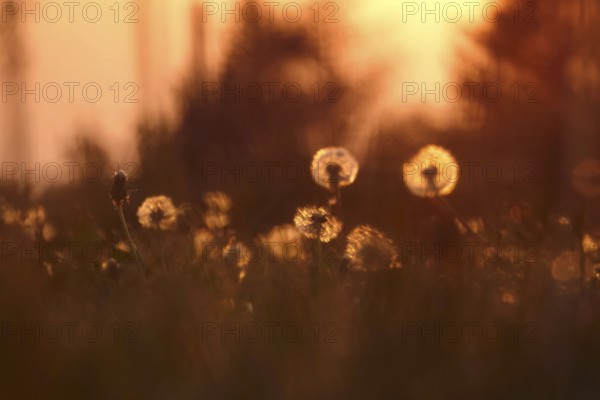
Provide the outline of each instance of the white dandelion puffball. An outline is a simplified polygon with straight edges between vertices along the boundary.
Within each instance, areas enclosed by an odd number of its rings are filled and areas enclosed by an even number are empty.
[[[460,177],[460,169],[455,159],[450,152],[440,146],[430,145],[423,148],[410,160],[403,165],[403,171],[404,181],[407,187],[415,196],[427,198],[432,198],[440,196],[447,196],[454,190]]]
[[[343,147],[327,147],[317,151],[313,157],[311,165],[311,171],[313,178],[317,184],[329,189],[335,186],[344,187],[352,184],[356,178],[359,168],[357,160]]]
[[[374,271],[401,268],[397,251],[392,241],[381,232],[372,226],[366,225],[362,225],[352,230],[347,237],[347,244],[345,252],[345,256],[349,261],[349,268],[356,271]]]
[[[342,229],[342,222],[334,216],[332,216],[324,207],[308,206],[298,208],[294,219],[294,223],[298,230],[305,236],[310,239],[316,239],[324,243],[327,243],[336,238]]]
[[[162,230],[171,230],[176,228],[177,220],[177,211],[172,201],[169,197],[162,195],[151,197],[146,198],[142,204],[138,209],[137,214],[139,222],[144,228]]]

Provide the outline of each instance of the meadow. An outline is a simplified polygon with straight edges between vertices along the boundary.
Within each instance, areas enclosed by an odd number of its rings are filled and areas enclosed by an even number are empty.
[[[3,259],[1,286],[2,389],[6,395],[21,398],[285,398],[329,397],[374,398],[405,396],[418,398],[497,397],[591,398],[596,391],[593,371],[598,348],[594,333],[598,327],[598,242],[593,231],[570,215],[543,215],[530,204],[521,201],[485,215],[462,214],[451,203],[453,190],[461,184],[457,176],[440,177],[444,166],[458,164],[449,151],[437,146],[425,148],[404,164],[404,196],[421,203],[420,222],[412,235],[363,223],[346,222],[362,219],[360,207],[354,208],[349,188],[360,182],[362,172],[354,156],[341,147],[326,148],[316,153],[308,174],[320,203],[314,205],[290,204],[298,209],[262,233],[236,229],[236,218],[249,219],[253,211],[222,191],[206,191],[198,201],[175,202],[166,193],[141,199],[122,170],[116,173],[109,185],[84,183],[48,191],[37,203],[28,202],[28,193],[16,187],[3,191],[2,214]],[[146,173],[134,186],[144,187]],[[98,157],[98,148],[87,152]]]

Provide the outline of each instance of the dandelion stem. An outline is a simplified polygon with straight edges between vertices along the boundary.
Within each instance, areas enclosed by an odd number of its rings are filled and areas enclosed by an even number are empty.
[[[164,246],[166,239],[163,232],[160,228],[159,222],[157,222],[156,225],[156,230],[158,233],[159,245],[158,243],[160,256],[160,263],[164,274],[168,276],[168,270],[166,258],[164,248]]]
[[[583,231],[584,221],[584,216],[585,214],[583,210],[579,211],[573,220],[573,231],[577,241],[577,250],[579,254],[580,286],[583,286],[585,278],[585,257],[586,257],[583,245],[584,229]]]
[[[473,231],[464,219],[451,205],[445,198],[441,197],[437,197],[432,199],[433,204],[439,209],[446,213],[450,216],[456,219],[469,233],[478,237],[481,237],[481,235]]]
[[[122,209],[122,206],[117,206],[117,212],[120,218],[124,232],[125,232],[131,252],[134,255],[135,261],[143,281],[145,281],[145,276],[136,248],[129,231],[127,225]]]
[[[339,184],[340,183],[332,183],[330,189],[332,196],[331,202],[333,203],[331,206],[331,210],[330,210],[332,214],[333,215],[339,218],[342,218],[341,199],[341,188]]]
[[[320,231],[317,237],[316,257],[315,274],[314,290],[316,295],[317,294],[318,295],[320,291],[321,271],[321,255],[322,251],[321,244],[321,238]]]

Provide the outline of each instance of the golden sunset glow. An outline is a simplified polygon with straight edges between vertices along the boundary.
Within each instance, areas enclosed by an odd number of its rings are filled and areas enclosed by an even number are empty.
[[[20,8],[17,15],[31,22],[17,26],[23,35],[24,71],[19,78],[27,90],[35,90],[36,84],[40,84],[41,101],[36,103],[33,94],[25,95],[28,101],[21,105],[28,120],[26,128],[29,159],[50,161],[63,157],[64,146],[80,130],[101,138],[104,145],[114,145],[118,159],[135,157],[131,150],[132,134],[140,116],[160,113],[174,118],[174,93],[185,77],[192,61],[193,34],[191,9],[201,9],[204,63],[209,79],[216,79],[241,27],[252,16],[250,8],[246,13],[242,3],[229,0],[226,9],[233,10],[238,4],[237,23],[235,13],[223,16],[212,8],[201,2],[188,0],[168,2],[152,0],[140,1],[138,7],[101,0],[102,17],[95,24],[85,20],[95,17],[95,9],[74,8],[69,23],[69,8],[61,7],[62,17],[55,23],[55,11],[38,5],[39,23],[35,23],[35,14],[27,14]],[[459,107],[420,92],[455,80],[455,71],[467,60],[456,55],[460,47],[472,49],[464,34],[482,25],[480,6],[474,9],[471,17],[467,8],[459,10],[464,14],[456,23],[456,13],[446,5],[453,2],[428,0],[424,8],[433,12],[421,17],[421,1],[414,6],[391,0],[372,2],[348,0],[335,7],[314,8],[312,1],[306,0],[300,3],[303,11],[302,19],[293,25],[285,20],[293,17],[292,11],[274,8],[272,23],[265,5],[260,23],[277,25],[284,29],[304,25],[313,30],[315,19],[333,21],[320,27],[327,38],[323,43],[345,78],[355,82],[365,81],[371,76],[377,77],[376,86],[363,89],[379,91],[376,102],[369,104],[353,119],[358,135],[368,135],[392,118],[428,117],[440,124],[456,122],[453,112]],[[55,104],[44,99],[56,98],[56,85],[63,94]],[[7,95],[9,103],[24,94]],[[307,82],[319,79],[308,71]],[[30,1],[27,10],[35,10],[34,2]],[[13,115],[4,115],[3,120],[11,119]],[[33,140],[40,146],[30,146]],[[11,148],[6,142],[2,149]],[[98,87],[102,92],[96,97]]]

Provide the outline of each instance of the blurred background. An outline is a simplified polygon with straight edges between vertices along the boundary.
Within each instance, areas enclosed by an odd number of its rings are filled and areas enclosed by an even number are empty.
[[[280,161],[282,145],[288,161],[305,163],[320,145],[344,145],[359,158],[365,169],[382,167],[388,175],[398,173],[399,159],[409,157],[419,146],[432,142],[446,143],[462,162],[500,161],[506,178],[513,162],[534,163],[540,183],[519,187],[540,194],[548,207],[564,200],[560,193],[547,193],[568,184],[573,164],[596,150],[594,105],[597,98],[598,75],[594,25],[598,12],[596,3],[584,0],[569,3],[528,1],[482,2],[469,6],[448,1],[402,2],[391,1],[327,3],[293,2],[271,8],[261,3],[177,1],[169,4],[152,0],[117,3],[103,1],[70,6],[45,2],[3,3],[2,18],[2,130],[0,158],[13,162],[41,163],[74,161],[70,152],[84,136],[108,152],[110,163],[142,162],[141,147],[154,130],[172,145],[172,158],[227,162]],[[284,99],[268,102],[265,82],[278,82],[277,94],[287,82],[299,83],[304,95],[297,103]],[[262,84],[264,95],[260,102],[236,100],[220,90],[223,84],[244,89],[253,82]],[[456,194],[468,197],[482,188],[476,185],[463,186]],[[191,162],[181,167],[189,173],[200,168]]]
[[[402,82],[457,82],[463,68],[482,59],[483,52],[475,48],[474,39],[467,34],[489,30],[494,24],[484,23],[481,5],[471,16],[466,14],[456,22],[444,19],[452,16],[452,10],[443,11],[448,1],[423,3],[425,7],[441,9],[421,22],[421,12],[403,15],[403,3],[384,0],[367,6],[357,1],[346,1],[342,4],[322,2],[316,9],[311,2],[297,2],[301,17],[296,23],[295,8],[283,8],[287,3],[273,9],[271,18],[268,6],[258,3],[264,15],[255,23],[250,22],[256,9],[242,2],[226,1],[217,3],[181,0],[168,4],[158,1],[148,0],[133,2],[83,2],[71,7],[50,2],[6,2],[3,6],[3,58],[2,81],[19,83],[19,92],[12,95],[5,83],[2,112],[3,130],[15,133],[3,136],[2,154],[4,158],[40,160],[60,160],[66,144],[83,131],[89,131],[105,146],[110,145],[115,157],[137,157],[133,146],[136,127],[144,117],[160,114],[173,119],[182,116],[176,105],[178,92],[190,77],[209,82],[220,80],[246,46],[259,39],[248,36],[248,30],[262,30],[266,49],[269,39],[294,34],[315,49],[313,54],[302,54],[303,49],[291,50],[285,59],[273,60],[259,68],[269,68],[273,78],[291,77],[294,71],[313,83],[322,80],[327,70],[335,73],[338,86],[353,85],[373,97],[357,108],[358,114],[352,122],[357,136],[367,136],[403,117],[425,113],[434,124],[456,122],[446,102],[429,101],[424,104],[415,96],[406,104],[402,104]],[[31,92],[22,99],[21,82],[30,91],[40,84],[39,94],[46,85],[56,83],[61,87],[63,96],[53,103],[55,88],[49,85],[47,95],[37,99]],[[103,89],[99,101],[94,103],[82,93],[84,84],[96,83]],[[249,58],[266,63],[267,55],[254,53]],[[66,82],[78,82],[71,100]],[[113,83],[120,85],[121,98],[115,101]],[[124,89],[127,83],[136,84],[135,89]],[[124,102],[128,94],[135,103]]]
[[[300,146],[285,149],[291,158],[311,155],[318,146],[335,143],[347,146],[363,163],[376,153],[375,147],[405,158],[421,145],[436,141],[450,146],[462,162],[500,160],[505,170],[516,160],[521,164],[536,163],[536,174],[549,184],[528,185],[523,189],[549,190],[567,182],[573,163],[597,151],[595,107],[597,97],[598,75],[594,25],[599,12],[595,2],[583,0],[568,3],[527,1],[479,2],[470,6],[448,1],[402,2],[391,1],[327,3],[296,2],[272,8],[261,3],[177,1],[169,4],[152,0],[117,3],[103,1],[70,6],[45,2],[2,3],[2,90],[0,158],[13,162],[43,163],[73,161],[69,152],[81,137],[88,137],[107,152],[110,162],[140,162],[140,143],[149,137],[139,127],[156,129],[177,138],[180,147],[173,152],[191,152],[200,160],[207,143],[222,148],[220,159],[232,163],[245,160],[227,150],[231,145],[250,158],[256,157],[245,138],[254,138],[260,145],[264,160],[278,161],[278,141],[299,140]],[[300,83],[304,96],[296,103],[282,98],[272,104],[267,99],[265,82],[279,82],[278,94],[287,82]],[[265,94],[259,103],[220,95],[223,83],[244,88],[259,81]],[[544,195],[547,201],[560,201],[561,194]],[[219,86],[219,94],[207,93]]]

